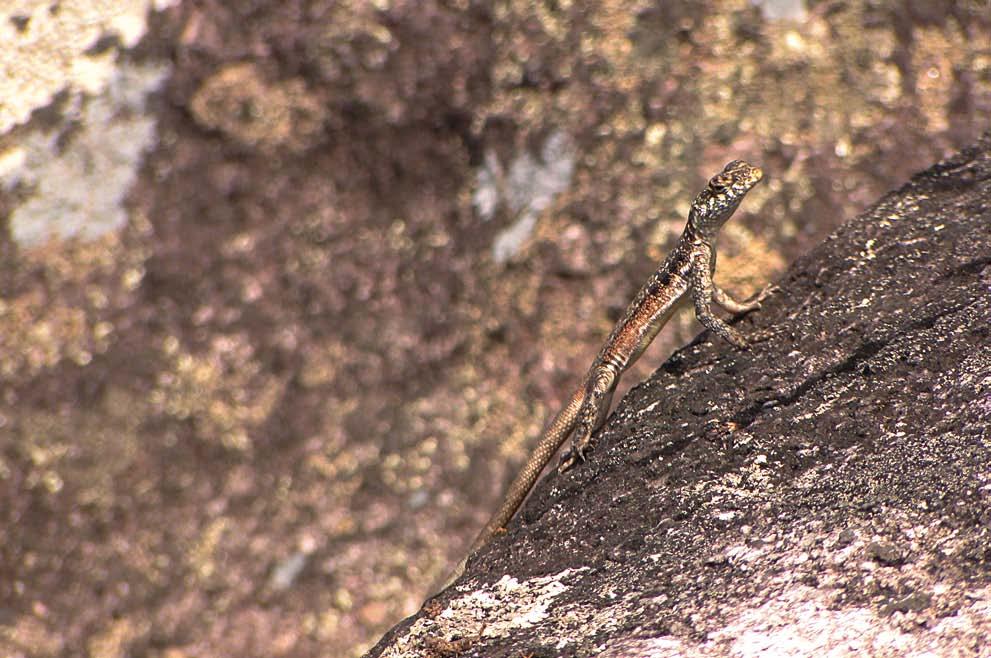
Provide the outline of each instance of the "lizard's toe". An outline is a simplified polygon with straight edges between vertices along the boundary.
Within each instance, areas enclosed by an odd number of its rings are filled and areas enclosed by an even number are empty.
[[[563,473],[586,460],[585,450],[577,447],[571,447],[562,457],[558,466],[558,472]]]
[[[781,292],[781,288],[778,286],[773,284],[769,284],[758,294],[755,300],[758,304],[758,305],[768,297],[772,295]]]
[[[735,331],[731,331],[726,337],[729,342],[736,348],[742,350],[748,349],[750,345],[749,341],[743,335]]]

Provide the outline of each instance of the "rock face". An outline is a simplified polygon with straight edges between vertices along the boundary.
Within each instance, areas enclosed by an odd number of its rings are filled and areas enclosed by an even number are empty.
[[[769,176],[724,228],[717,281],[744,298],[912,173],[973,142],[991,126],[991,15],[986,2],[760,2],[749,0],[589,0],[582,2],[407,0],[4,0],[0,2],[0,623],[0,656],[357,658],[398,621],[416,612],[433,583],[459,558],[546,419],[555,411],[627,302],[684,226],[688,204],[708,177],[734,157],[759,163]],[[638,383],[698,331],[689,312],[675,316],[621,386]],[[784,296],[754,320],[767,323]]]
[[[564,475],[547,476],[507,532],[473,559],[464,578],[390,632],[368,656],[539,656],[816,655],[987,655],[991,640],[991,146],[990,133],[972,148],[932,167],[846,225],[792,267],[778,283],[782,290],[739,326],[745,333],[768,332],[769,338],[740,353],[704,333],[626,397],[600,434],[589,462]]]

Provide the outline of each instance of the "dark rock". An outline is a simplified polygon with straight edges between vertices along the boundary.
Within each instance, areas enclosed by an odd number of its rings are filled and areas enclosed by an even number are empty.
[[[457,645],[461,656],[578,655],[724,655],[788,649],[792,656],[839,650],[838,656],[926,651],[941,655],[978,655],[991,630],[991,531],[986,514],[991,498],[991,134],[975,146],[923,172],[832,235],[788,271],[764,309],[739,323],[745,334],[767,329],[773,337],[741,353],[706,335],[676,354],[678,368],[662,368],[625,398],[600,434],[589,461],[568,474],[547,476],[509,530],[471,560],[466,576],[388,634],[369,656],[427,656],[438,641],[475,640]],[[935,610],[931,623],[901,628],[887,614]]]
[[[867,557],[885,565],[897,565],[903,561],[903,557],[900,551],[894,545],[877,542],[872,542],[867,545],[865,552]]]
[[[837,546],[840,548],[847,546],[853,542],[856,538],[856,533],[850,529],[846,529],[841,532],[838,537],[837,542]]]
[[[905,596],[893,600],[881,608],[881,615],[889,615],[895,612],[919,612],[928,608],[932,601],[932,596],[923,592],[913,592]]]

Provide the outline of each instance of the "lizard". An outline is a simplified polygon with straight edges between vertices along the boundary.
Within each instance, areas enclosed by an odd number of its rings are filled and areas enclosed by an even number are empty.
[[[616,386],[622,374],[634,364],[689,293],[698,319],[703,326],[735,347],[744,350],[749,344],[745,337],[712,312],[712,303],[735,315],[759,309],[763,300],[777,288],[769,286],[749,302],[739,302],[712,281],[716,259],[716,239],[721,228],[732,215],[744,197],[764,177],[761,169],[742,160],[735,160],[710,179],[691,205],[686,226],[675,247],[637,294],[613,329],[584,378],[545,430],[495,512],[473,542],[467,554],[444,583],[449,585],[462,574],[469,558],[488,543],[511,520],[548,463],[570,435],[572,444],[559,463],[558,470],[562,473],[584,461],[594,433],[604,424]]]

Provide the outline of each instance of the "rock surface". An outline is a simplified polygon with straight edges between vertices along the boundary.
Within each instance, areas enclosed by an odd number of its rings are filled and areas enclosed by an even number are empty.
[[[606,425],[588,462],[564,475],[547,476],[508,531],[470,562],[466,576],[388,634],[368,656],[740,656],[985,655],[991,643],[991,139],[990,133],[975,146],[929,169],[845,225],[786,272],[764,309],[741,322],[744,332],[770,331],[770,337],[746,352],[734,352],[706,334],[676,354],[646,382],[632,390]]]
[[[742,298],[911,174],[975,141],[991,124],[991,14],[983,3],[767,0],[588,0],[584,2],[369,0],[4,0],[0,7],[0,362],[0,657],[182,658],[213,656],[361,656],[397,621],[417,611],[430,585],[460,557],[548,416],[555,411],[627,302],[682,230],[689,201],[715,169],[737,156],[762,164],[768,176],[722,233],[718,282]],[[698,330],[689,312],[675,316],[621,386],[641,381]]]

